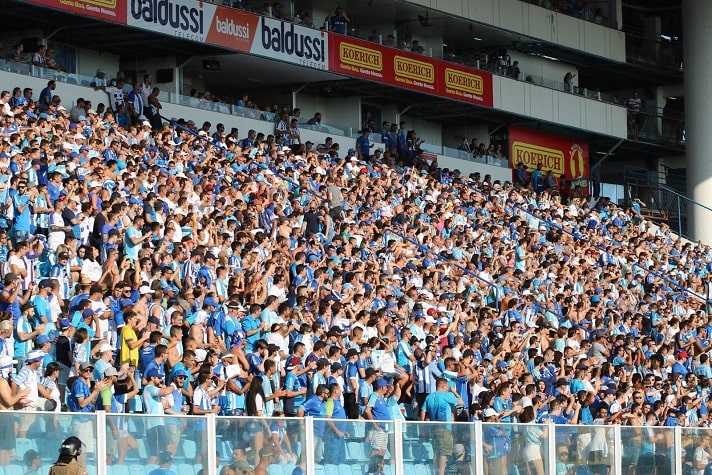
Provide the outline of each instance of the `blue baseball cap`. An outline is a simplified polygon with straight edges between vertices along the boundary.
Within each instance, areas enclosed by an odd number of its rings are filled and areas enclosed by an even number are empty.
[[[203,306],[211,306],[216,307],[218,306],[218,302],[212,297],[207,297],[204,301]]]
[[[158,370],[154,368],[148,371],[145,376],[148,380],[149,379],[153,377],[157,377],[160,378],[161,376]]]
[[[41,346],[45,344],[50,342],[52,340],[46,335],[39,335],[36,340],[36,344],[37,346]]]

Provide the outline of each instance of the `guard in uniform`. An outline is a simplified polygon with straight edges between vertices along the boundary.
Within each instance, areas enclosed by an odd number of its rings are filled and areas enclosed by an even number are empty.
[[[59,450],[59,456],[57,462],[49,469],[49,475],[87,475],[85,468],[76,459],[81,455],[83,443],[78,437],[71,436],[63,442]]]

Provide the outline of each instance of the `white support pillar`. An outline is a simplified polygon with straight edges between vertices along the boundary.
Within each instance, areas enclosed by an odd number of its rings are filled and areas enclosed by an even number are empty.
[[[217,434],[217,415],[213,413],[206,415],[207,419],[206,430],[206,434],[208,434],[207,441],[206,440],[208,457],[207,462],[203,461],[204,464],[207,463],[208,470],[207,471],[207,475],[217,475]]]
[[[623,473],[622,459],[623,455],[623,450],[621,430],[621,426],[618,424],[613,424],[614,434],[614,445],[613,450],[614,472],[612,473],[619,474]]]
[[[316,473],[315,452],[314,425],[314,419],[310,415],[304,418],[305,424],[305,437],[303,450],[306,454],[306,473],[311,474]]]
[[[549,421],[548,426],[548,436],[547,440],[548,446],[548,456],[547,454],[548,462],[548,467],[547,465],[549,475],[556,475],[557,448],[556,445],[556,430],[557,426]]]
[[[674,426],[674,442],[673,446],[674,466],[674,474],[683,474],[682,453],[683,448],[682,443],[682,427],[678,426]]]
[[[481,421],[475,421],[474,426],[475,452],[473,452],[474,460],[474,473],[479,474],[485,474],[484,465],[484,456],[482,448],[483,446],[483,427]]]
[[[709,154],[712,149],[712,135],[709,131],[712,107],[712,55],[708,54],[712,47],[712,2],[695,0],[683,0],[683,25],[685,33],[684,44],[685,124],[687,159],[687,191],[690,198],[707,206],[712,206],[712,161]],[[712,225],[709,221],[709,212],[696,206],[688,206],[689,235],[693,241],[701,240],[706,243],[712,242]]]
[[[97,475],[107,475],[106,461],[107,447],[106,428],[107,424],[106,417],[106,413],[103,409],[96,411],[96,448],[95,455],[97,466]]]
[[[403,461],[404,457],[403,442],[403,437],[404,425],[402,420],[394,420],[394,445],[391,454],[394,461],[395,461],[394,470],[395,475],[413,475],[404,473],[404,465]]]

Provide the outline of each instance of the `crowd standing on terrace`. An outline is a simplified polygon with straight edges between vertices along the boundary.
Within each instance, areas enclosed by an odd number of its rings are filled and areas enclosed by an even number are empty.
[[[352,418],[371,420],[365,438],[378,464],[389,451],[388,422],[395,419],[504,422],[485,432],[483,448],[489,475],[504,474],[507,458],[516,455],[530,473],[543,474],[545,429],[509,430],[505,423],[618,424],[641,427],[624,448],[624,463],[636,467],[669,455],[670,441],[647,430],[655,426],[708,427],[710,400],[709,344],[712,325],[705,302],[712,263],[710,246],[680,240],[664,224],[658,228],[643,218],[640,200],[623,210],[605,198],[588,200],[580,190],[566,192],[542,170],[518,166],[510,182],[444,169],[420,157],[417,134],[401,122],[379,142],[367,125],[353,147],[305,142],[278,124],[291,118],[283,113],[272,131],[227,131],[224,126],[133,115],[121,126],[112,107],[59,97],[52,80],[36,100],[32,90],[0,93],[0,407],[7,410],[123,413],[137,399],[143,413],[242,416],[313,416],[329,420],[315,423],[316,463],[342,463]],[[234,465],[263,467],[272,462],[299,463],[299,444],[285,433],[285,420],[248,425],[250,446],[236,444]],[[581,459],[609,466],[608,440],[589,436],[588,444],[562,431],[557,473],[570,473]],[[466,435],[447,425],[433,433],[434,463],[439,474],[465,456]],[[182,428],[168,423],[146,426],[150,464],[175,454]],[[17,427],[0,425],[0,464],[10,463],[15,437],[25,437],[36,415],[19,413]],[[110,425],[111,463],[123,463],[136,440],[120,423]],[[689,442],[688,461],[699,471],[710,461],[710,446]],[[94,450],[91,420],[77,418],[72,426],[91,454]],[[207,445],[198,443],[195,462],[206,461]],[[206,425],[194,424],[199,441]]]

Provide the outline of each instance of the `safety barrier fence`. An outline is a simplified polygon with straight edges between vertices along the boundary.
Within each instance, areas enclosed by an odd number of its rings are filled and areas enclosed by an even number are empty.
[[[12,412],[0,412],[0,424],[11,427],[18,421],[25,431],[10,443],[14,448],[11,463],[0,467],[0,474],[19,475],[28,472],[25,460],[41,475],[48,475],[49,468],[56,459],[62,440],[71,435],[79,436],[85,444],[82,457],[89,475],[150,475],[157,467],[161,453],[167,451],[173,455],[169,468],[177,475],[217,475],[223,467],[232,463],[235,449],[242,448],[248,463],[254,467],[261,451],[269,475],[291,475],[296,466],[301,465],[309,475],[360,475],[368,473],[378,454],[383,454],[384,472],[390,475],[437,474],[442,454],[446,454],[447,474],[459,463],[469,466],[472,474],[499,473],[535,473],[538,465],[548,475],[563,473],[684,473],[683,466],[692,463],[696,447],[707,448],[712,430],[707,428],[660,427],[649,426],[524,424],[467,422],[421,422],[401,420],[382,422],[334,419],[207,416],[82,413]],[[28,456],[30,449],[38,452],[36,457]]]

